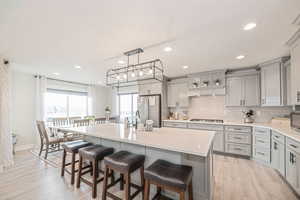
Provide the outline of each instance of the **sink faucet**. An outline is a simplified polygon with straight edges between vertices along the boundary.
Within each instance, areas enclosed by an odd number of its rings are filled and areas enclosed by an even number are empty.
[[[137,129],[138,125],[138,120],[140,120],[140,113],[138,109],[135,114],[135,129]]]

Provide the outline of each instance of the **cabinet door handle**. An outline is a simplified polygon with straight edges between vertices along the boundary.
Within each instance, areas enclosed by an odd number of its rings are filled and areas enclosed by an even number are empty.
[[[265,155],[265,154],[261,152],[257,152],[257,154],[264,155]]]
[[[276,138],[279,138],[279,136],[275,135]]]
[[[258,142],[265,143],[265,141],[261,140],[257,140]]]
[[[277,144],[278,143],[274,142],[274,150],[277,150],[278,149]]]
[[[291,144],[289,145],[294,148],[298,148],[298,146]]]
[[[240,106],[242,106],[242,100],[240,100]]]
[[[243,100],[243,104],[245,107],[246,102],[245,104],[246,100]]]

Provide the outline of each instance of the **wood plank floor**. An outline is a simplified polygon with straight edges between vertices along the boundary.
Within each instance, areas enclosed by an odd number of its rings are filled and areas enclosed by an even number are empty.
[[[18,152],[15,157],[15,166],[4,173],[0,174],[0,200],[76,200],[86,200],[91,199],[91,188],[81,183],[81,188],[77,189],[69,184],[69,174],[64,179],[60,177],[60,170],[42,161],[28,152]],[[297,198],[286,184],[274,170],[259,164],[254,161],[219,155],[215,155],[214,163],[215,183],[214,200],[296,200]],[[99,186],[99,193],[101,193],[101,186]],[[101,199],[100,194],[97,199]],[[142,199],[140,197],[135,199]]]

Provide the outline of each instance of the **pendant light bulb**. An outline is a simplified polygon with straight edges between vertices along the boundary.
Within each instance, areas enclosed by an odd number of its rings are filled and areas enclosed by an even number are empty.
[[[120,76],[118,75],[116,76],[117,80],[120,80]]]
[[[143,76],[143,71],[139,71],[139,76]]]
[[[131,77],[135,77],[135,72],[132,72],[131,75]]]
[[[153,70],[152,68],[149,70],[149,74],[153,74]]]
[[[125,80],[127,77],[127,75],[125,74],[123,76]]]

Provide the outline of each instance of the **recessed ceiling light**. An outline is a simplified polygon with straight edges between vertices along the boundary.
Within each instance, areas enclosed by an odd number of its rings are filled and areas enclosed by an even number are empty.
[[[189,67],[186,65],[181,67],[184,69],[187,69]]]
[[[169,52],[173,50],[172,49],[171,47],[165,47],[164,50],[165,52]]]
[[[122,60],[119,60],[118,63],[119,64],[123,64],[126,63]]]
[[[250,30],[256,27],[256,23],[254,23],[252,22],[247,24],[242,28],[247,31],[248,30]]]
[[[79,69],[81,69],[81,66],[77,65],[75,66],[74,67],[74,68]]]
[[[245,57],[244,55],[240,55],[235,58],[239,60],[246,58]]]
[[[55,72],[52,74],[57,76],[61,74],[60,73],[56,72]]]

